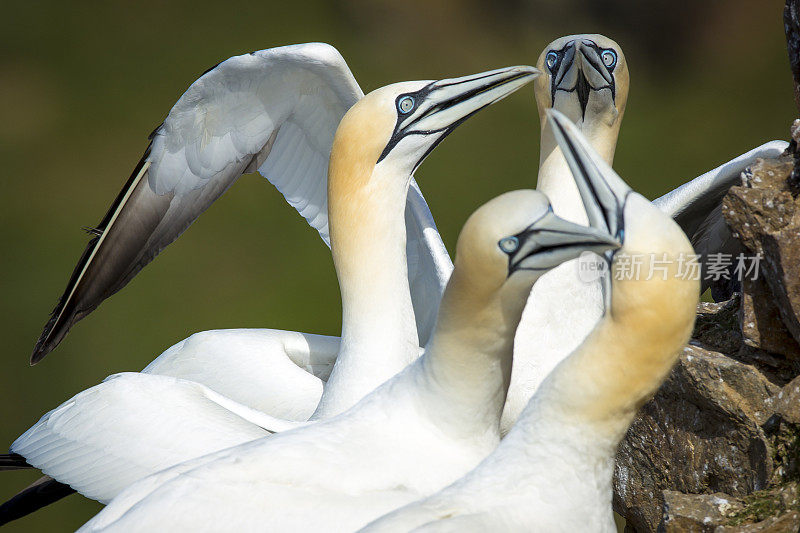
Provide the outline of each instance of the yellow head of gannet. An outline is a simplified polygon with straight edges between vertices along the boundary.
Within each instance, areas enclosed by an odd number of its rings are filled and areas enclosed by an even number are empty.
[[[547,109],[554,109],[564,114],[573,122],[608,164],[612,162],[628,95],[629,75],[626,59],[619,44],[604,36],[595,34],[583,34],[562,37],[549,44],[540,55],[537,65],[544,73],[536,80],[535,91],[541,127],[539,173],[536,187],[549,197],[557,214],[575,222],[586,222],[580,199],[565,161],[561,154],[546,118]]]
[[[435,390],[448,398],[451,406],[440,400],[435,410],[448,425],[469,434],[498,432],[498,424],[510,379],[514,337],[532,286],[544,274],[561,264],[587,252],[603,253],[617,248],[620,244],[606,230],[574,224],[555,216],[545,195],[535,190],[520,190],[506,193],[486,203],[469,218],[458,239],[454,271],[445,290],[433,337],[422,359],[424,365],[440,386]],[[434,400],[425,403],[434,406]]]
[[[565,115],[587,134],[582,128],[586,125],[610,128],[617,132],[625,110],[629,86],[629,75],[627,63],[621,47],[613,40],[597,34],[563,36],[549,44],[540,55],[536,66],[544,73],[536,82],[536,96],[542,127],[546,126],[546,109],[554,108]]]
[[[331,248],[342,295],[343,307],[342,341],[340,352],[314,417],[327,417],[347,409],[376,386],[398,372],[419,355],[418,338],[410,296],[406,251],[405,207],[408,188],[414,171],[439,142],[469,117],[531,81],[539,72],[532,67],[522,66],[505,68],[463,77],[433,81],[402,82],[375,90],[356,103],[344,116],[334,137],[328,174],[328,206]]]

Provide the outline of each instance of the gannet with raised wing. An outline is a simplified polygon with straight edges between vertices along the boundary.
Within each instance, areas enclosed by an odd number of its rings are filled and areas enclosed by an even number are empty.
[[[125,285],[164,248],[176,238],[244,173],[259,170],[319,233],[325,243],[330,245],[327,196],[327,166],[334,134],[343,115],[364,95],[338,50],[321,42],[273,48],[233,57],[206,71],[178,100],[161,126],[151,134],[149,147],[102,221],[98,224],[32,354],[31,363],[37,363],[61,341],[72,325]],[[167,375],[199,382],[232,399],[276,417],[304,420],[315,411],[339,347],[339,338],[274,330],[226,330],[199,333],[171,347],[143,371],[149,373]],[[412,179],[406,201],[407,269],[420,347],[428,340],[443,287],[453,267],[416,182]]]
[[[530,82],[538,72],[531,67],[519,66],[437,81],[404,82],[381,88],[363,98],[347,112],[335,134],[328,173],[328,198],[331,247],[342,293],[343,309],[342,341],[336,362],[313,419],[320,420],[340,413],[420,356],[406,267],[406,195],[415,169],[445,137],[468,118]],[[203,384],[167,376],[130,373],[117,375],[71,399],[49,413],[13,443],[11,450],[46,474],[89,497],[105,502],[134,481],[177,463],[300,424],[267,415],[214,392]],[[0,516],[16,517],[8,509],[0,509]]]

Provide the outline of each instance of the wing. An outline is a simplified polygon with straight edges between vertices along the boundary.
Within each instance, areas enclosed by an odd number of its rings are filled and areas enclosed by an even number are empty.
[[[244,173],[259,170],[329,245],[327,213],[327,166],[334,133],[344,113],[364,95],[337,49],[320,42],[269,49],[230,58],[211,69],[193,83],[175,105],[162,125],[152,133],[150,146],[100,224],[89,231],[95,235],[88,244],[32,353],[31,361],[33,365],[55,348],[74,324],[123,287],[164,248],[173,241]],[[414,183],[409,201],[410,217],[414,222],[407,244],[417,262],[409,269],[415,279],[412,298],[429,301],[440,271],[423,272],[419,269],[445,265],[449,262],[423,198]],[[430,319],[428,311],[421,326],[421,339],[427,340]],[[438,294],[444,289],[440,281]]]
[[[759,158],[774,158],[784,152],[789,143],[781,141],[772,141],[750,151],[688,182],[667,194],[653,201],[653,204],[672,217],[686,233],[695,249],[696,253],[704,257],[709,254],[718,253],[735,253],[738,249],[738,243],[729,231],[721,212],[721,202],[730,187],[741,183],[741,174]],[[707,283],[704,278],[702,290],[707,289]]]
[[[32,468],[30,464],[28,464],[24,457],[18,454],[11,453],[9,454],[0,454],[0,471],[27,469]]]
[[[32,363],[39,361],[60,342],[71,326],[130,281],[150,261],[182,232],[244,173],[260,170],[279,190],[287,200],[327,240],[326,182],[327,164],[333,136],[342,116],[363,94],[340,54],[330,45],[313,43],[269,49],[231,58],[215,66],[194,82],[173,107],[163,124],[152,133],[150,146],[100,224],[91,231],[95,234],[80,259],[59,302],[34,349]]]
[[[407,249],[409,282],[420,344],[421,348],[426,345],[433,331],[443,291],[453,269],[453,264],[437,229],[430,211],[416,180],[412,179],[409,189],[406,208]]]
[[[312,372],[318,372],[326,380],[338,352],[340,338],[269,329],[233,329],[207,331],[194,334],[169,348],[141,372],[176,377],[200,383],[232,400],[273,416],[290,420],[307,420],[316,408],[322,393],[324,381]]]
[[[202,385],[169,377],[134,373],[112,375],[102,383],[82,392],[47,414],[12,444],[11,451],[25,457],[28,462],[59,482],[67,484],[85,496],[106,503],[128,485],[151,474],[190,459],[269,435],[265,427],[275,430],[287,429],[296,425],[273,426],[274,420],[217,394]]]

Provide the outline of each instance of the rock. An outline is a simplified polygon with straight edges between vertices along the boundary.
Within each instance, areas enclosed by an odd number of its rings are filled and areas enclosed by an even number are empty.
[[[738,526],[720,526],[713,531],[716,533],[795,533],[800,531],[800,512],[794,511],[790,511],[777,517],[772,517],[757,523]]]
[[[791,483],[784,486],[774,488],[749,495],[740,501],[740,507],[714,529],[715,533],[779,533],[800,531],[800,498],[798,498],[798,487],[796,483]]]
[[[664,505],[664,515],[658,530],[667,533],[689,532],[694,533],[711,533],[720,525],[724,523],[743,508],[741,500],[733,498],[726,494],[718,493],[708,495],[684,494],[673,491],[663,491]]]
[[[776,414],[783,419],[787,423],[800,426],[800,377],[797,377],[781,389],[773,398],[773,408]]]
[[[794,359],[798,358],[799,346],[782,321],[780,313],[775,305],[773,297],[766,281],[762,278],[753,280],[743,279],[740,318],[743,341],[746,345],[764,350]]]
[[[796,343],[788,332],[780,319],[776,310],[770,299],[763,306],[764,297],[754,294],[755,289],[751,281],[746,281],[743,285],[746,291],[744,295],[736,295],[728,301],[719,303],[709,302],[699,302],[697,309],[697,317],[691,342],[705,349],[723,353],[743,363],[753,365],[772,382],[782,386],[800,373],[800,360],[781,355],[780,351],[789,352]],[[765,312],[770,312],[771,321],[764,317]],[[772,350],[762,349],[763,345],[768,346]],[[767,311],[761,311],[766,307]]]
[[[762,303],[772,300],[782,321],[796,342],[800,342],[800,237],[800,202],[793,195],[788,181],[793,169],[792,156],[787,155],[776,159],[767,160],[759,159],[745,175],[745,185],[732,187],[723,199],[722,212],[730,228],[748,250],[761,256],[759,277],[765,280],[772,297],[761,299]],[[800,348],[791,353],[794,358],[800,359]]]
[[[668,490],[692,493],[724,492],[738,497],[766,487],[772,475],[773,465],[768,439],[761,426],[773,413],[764,407],[779,389],[752,366],[697,346],[687,346],[673,370],[653,399],[644,406],[620,445],[616,460],[614,484],[614,510],[626,518],[630,529],[638,531],[655,531],[662,519],[663,491]]]
[[[676,533],[680,532],[703,533],[772,533],[797,532],[800,527],[800,502],[797,484],[791,483],[788,485],[752,494],[744,498],[734,498],[724,493],[706,494],[684,494],[673,491],[663,491],[664,511],[662,521],[658,527],[659,533]]]
[[[773,462],[776,466],[773,475],[773,484],[779,484],[789,480],[800,479],[800,376],[786,385],[775,395],[771,399],[771,403],[774,413],[763,427],[770,439],[773,458]]]
[[[700,302],[697,307],[697,315],[694,330],[692,336],[693,341],[703,346],[704,348],[723,353],[737,353],[742,343],[742,334],[739,317],[740,297],[736,295],[731,299],[722,303],[708,302]]]

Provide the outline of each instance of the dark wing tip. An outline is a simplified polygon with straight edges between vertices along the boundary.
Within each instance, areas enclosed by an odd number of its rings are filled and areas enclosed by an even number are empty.
[[[44,476],[23,490],[0,506],[0,526],[30,514],[75,492],[72,488],[54,480],[48,476]]]
[[[72,274],[65,290],[52,312],[41,334],[34,347],[30,360],[32,366],[38,363],[56,347],[68,332],[75,320],[75,313],[65,308],[73,288],[78,282],[79,275],[88,261],[100,237],[97,235],[89,241]]]
[[[148,136],[151,141],[132,173],[99,224],[93,227],[82,228],[94,237],[89,241],[74,270],[64,292],[58,302],[34,347],[30,360],[30,365],[35,365],[57,347],[74,323],[100,304],[99,301],[88,304],[83,301],[79,310],[74,299],[79,298],[79,294],[73,294],[81,280],[81,274],[89,262],[102,234],[109,225],[113,215],[122,202],[129,188],[133,186],[136,178],[144,166],[152,148],[152,138],[162,129],[162,123]]]
[[[23,456],[15,453],[10,453],[8,454],[0,454],[0,471],[9,470],[29,469],[33,468],[26,460]]]
[[[56,319],[56,315],[54,313],[45,326],[43,333],[40,336],[35,345],[30,358],[30,365],[33,366],[40,362],[55,346],[51,343],[47,342],[53,329]]]

